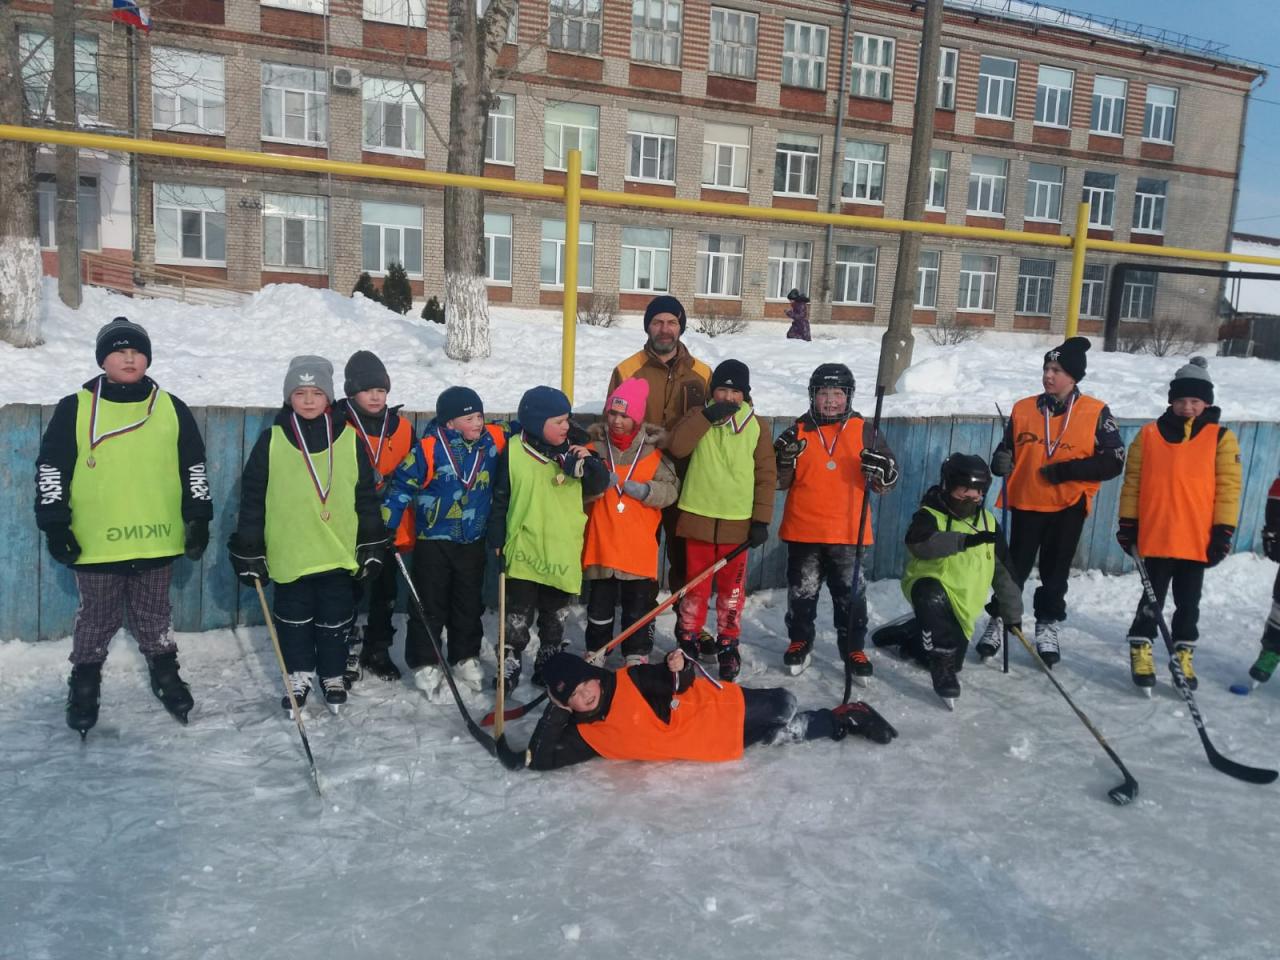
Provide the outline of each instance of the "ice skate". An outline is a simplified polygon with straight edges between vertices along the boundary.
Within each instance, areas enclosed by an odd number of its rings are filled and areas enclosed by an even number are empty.
[[[336,716],[340,715],[341,709],[347,702],[348,698],[347,689],[342,676],[321,678],[321,685],[323,689],[325,704],[329,711]]]
[[[1135,638],[1131,637],[1129,641],[1130,646],[1131,678],[1134,684],[1140,688],[1149,698],[1156,681],[1155,668],[1151,641],[1144,638]]]
[[[742,661],[737,642],[726,641],[718,645],[717,659],[719,667],[719,679],[726,681],[734,681],[740,673]]]
[[[1051,668],[1060,661],[1059,625],[1056,621],[1037,621],[1035,627],[1035,644],[1036,650],[1042,661]]]
[[[362,670],[367,670],[376,677],[384,681],[395,681],[400,679],[402,675],[400,670],[390,657],[388,649],[383,648],[374,648],[361,651],[359,655],[359,665]],[[347,670],[350,670],[351,664],[348,658]]]
[[[458,662],[451,667],[451,671],[456,683],[461,687],[478,694],[483,687],[483,673],[478,658],[472,657]]]
[[[785,652],[783,658],[784,667],[790,676],[799,676],[811,664],[813,641],[792,641]]]
[[[846,667],[851,673],[855,684],[863,688],[869,687],[874,670],[873,666],[864,651],[858,650],[849,654]]]
[[[706,629],[701,629],[697,637],[697,641],[699,652],[699,660],[708,661],[714,657],[718,657],[719,651],[719,646],[714,636],[709,633]]]
[[[347,656],[342,678],[346,689],[350,689],[353,684],[361,678],[362,672],[363,628],[357,624],[352,624],[347,643]]]
[[[304,707],[311,688],[311,676],[309,672],[294,672],[289,674],[288,683],[299,710]],[[289,697],[287,693],[281,700],[282,709],[289,712],[291,719],[295,719]]]
[[[511,698],[519,684],[523,666],[522,656],[520,652],[508,648],[505,660],[501,667],[499,675],[495,676],[491,683],[496,691],[500,676],[504,685],[504,694],[505,698]]]
[[[1252,681],[1252,688],[1256,688],[1270,679],[1280,662],[1280,652],[1270,650],[1263,648],[1249,670],[1249,675]]]
[[[188,715],[194,704],[188,686],[180,676],[176,651],[152,657],[149,661],[149,672],[152,692],[160,700],[167,712],[185,726],[188,722]]]
[[[1002,619],[997,615],[989,618],[986,626],[976,645],[976,651],[980,659],[984,663],[999,653],[1002,645],[1004,628]]]
[[[1195,674],[1193,661],[1194,651],[1194,645],[1187,643],[1179,643],[1175,645],[1174,655],[1183,676],[1189,688],[1194,691],[1198,688],[1198,679]]]
[[[83,741],[98,720],[102,663],[74,664],[68,682],[68,696],[66,704],[66,721],[68,726],[79,733]]]
[[[960,695],[961,691],[955,668],[955,656],[953,651],[934,649],[929,654],[929,666],[933,690],[943,701],[949,711],[954,711],[956,701]]]

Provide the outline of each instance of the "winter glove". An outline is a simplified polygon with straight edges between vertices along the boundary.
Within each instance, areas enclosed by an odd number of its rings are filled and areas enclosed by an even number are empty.
[[[740,404],[729,401],[716,401],[702,408],[702,414],[710,423],[715,424],[726,419],[740,410]]]
[[[265,586],[269,580],[269,573],[265,556],[265,544],[259,541],[247,541],[234,533],[228,542],[228,548],[231,565],[238,579],[245,585],[251,587],[258,581]]]
[[[861,469],[868,482],[878,489],[885,489],[894,485],[898,478],[898,471],[892,458],[869,448],[864,448],[860,454]]]
[[[1009,590],[1005,596],[997,595],[996,599],[998,613],[1005,623],[1014,626],[1020,626],[1025,612],[1021,592],[1014,590]]]
[[[1005,477],[1011,473],[1013,468],[1013,459],[1012,452],[1002,446],[996,448],[991,458],[990,467],[990,471],[994,476]]]
[[[1262,531],[1262,539],[1263,551],[1266,556],[1273,561],[1280,562],[1280,534],[1274,529],[1265,526]]]
[[[807,441],[798,437],[797,426],[793,426],[782,432],[774,442],[775,456],[780,466],[789,468],[794,467],[795,462],[807,445]]]
[[[768,524],[762,521],[756,521],[751,521],[747,540],[752,549],[757,548],[765,544],[768,538]]]
[[[1235,527],[1218,523],[1211,528],[1210,539],[1207,551],[1207,562],[1210,567],[1217,565],[1230,554]]]
[[[860,700],[838,706],[833,711],[838,721],[838,729],[844,732],[859,735],[880,744],[887,744],[899,735],[897,730],[881,715],[868,704]]]
[[[362,581],[376,579],[380,574],[386,559],[386,554],[391,542],[388,539],[375,542],[357,545],[356,552],[357,571],[355,575],[356,579]]]
[[[58,562],[67,566],[73,565],[81,552],[81,548],[76,538],[72,532],[68,523],[48,527],[45,532],[47,545],[50,555]]]
[[[1138,522],[1136,518],[1121,518],[1116,533],[1116,541],[1127,554],[1136,546],[1138,540]]]
[[[643,501],[649,496],[650,490],[650,484],[645,482],[628,480],[622,484],[622,490],[624,494],[638,501]]]
[[[962,549],[966,549],[989,544],[994,544],[997,539],[997,535],[995,531],[983,531],[964,535],[964,544]]]
[[[586,457],[572,450],[558,457],[557,460],[565,474],[570,477],[577,479],[582,479],[583,473],[585,466]]]
[[[185,548],[184,553],[187,558],[193,561],[199,560],[205,551],[209,541],[209,524],[208,520],[198,519],[185,522],[184,527]]]
[[[590,437],[587,431],[571,420],[569,426],[567,437],[567,442],[572,446],[586,446],[590,441]]]
[[[1068,463],[1052,463],[1041,467],[1039,472],[1042,478],[1050,484],[1055,485],[1066,482],[1071,479],[1068,475],[1069,467]]]

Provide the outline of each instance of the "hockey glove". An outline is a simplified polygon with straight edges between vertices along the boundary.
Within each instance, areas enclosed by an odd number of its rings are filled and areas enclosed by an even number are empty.
[[[1262,533],[1262,539],[1263,551],[1266,556],[1273,561],[1280,562],[1280,534],[1274,529],[1268,527],[1264,527]]]
[[[702,408],[702,414],[710,423],[715,424],[728,418],[740,410],[740,404],[729,401],[716,401]]]
[[[760,547],[764,545],[768,538],[768,524],[763,521],[751,521],[747,539],[751,549]]]
[[[860,454],[861,469],[865,477],[876,489],[883,490],[893,486],[898,478],[898,471],[892,458],[865,447]]]
[[[650,490],[650,484],[645,482],[628,480],[622,484],[622,490],[624,494],[638,501],[643,501],[649,496]]]
[[[868,704],[860,700],[836,707],[833,711],[842,727],[849,733],[859,735],[880,744],[887,744],[899,735],[897,730],[881,715]]]
[[[46,542],[50,555],[58,562],[67,566],[73,565],[81,552],[80,545],[71,530],[69,524],[59,524],[46,529]]]
[[[991,472],[994,476],[1005,477],[1011,473],[1013,468],[1013,457],[1011,452],[1002,446],[996,449],[991,458],[990,467]]]
[[[567,442],[572,446],[586,446],[590,441],[590,437],[587,431],[580,426],[575,422],[571,420],[569,426],[567,437]]]
[[[1207,550],[1207,558],[1208,566],[1212,567],[1217,565],[1231,553],[1232,541],[1235,528],[1228,525],[1218,524],[1211,527],[1210,538]]]
[[[1116,533],[1116,541],[1127,554],[1138,543],[1138,522],[1136,518],[1121,518]]]
[[[239,580],[245,585],[251,587],[258,581],[265,586],[269,581],[269,574],[265,554],[265,545],[261,542],[246,541],[234,533],[228,542],[229,557],[234,572]]]
[[[185,522],[184,527],[185,548],[184,553],[187,558],[193,561],[199,560],[205,551],[209,541],[209,524],[207,520],[198,519]]]
[[[1063,483],[1071,479],[1068,475],[1068,464],[1064,463],[1056,463],[1043,466],[1039,472],[1042,478],[1050,484],[1055,485]]]
[[[356,545],[356,560],[358,568],[355,578],[362,581],[376,579],[382,570],[389,544],[387,540],[370,543]]]
[[[793,467],[796,461],[807,445],[807,441],[798,437],[797,427],[794,425],[781,433],[774,443],[775,456],[779,466],[788,468]]]
[[[967,549],[988,544],[994,544],[997,539],[997,535],[995,531],[983,531],[964,535],[964,544],[963,549]]]

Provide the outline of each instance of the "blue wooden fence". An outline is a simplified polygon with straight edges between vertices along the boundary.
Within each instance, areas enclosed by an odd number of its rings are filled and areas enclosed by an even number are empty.
[[[70,634],[76,606],[73,574],[48,556],[34,522],[34,464],[42,433],[54,408],[31,405],[0,406],[0,611],[0,640],[57,638]],[[262,622],[255,594],[239,587],[226,560],[224,545],[233,530],[241,469],[259,433],[273,418],[275,410],[210,407],[192,409],[205,438],[215,513],[208,552],[198,564],[180,559],[175,566],[174,619],[178,631],[199,631]],[[904,533],[925,489],[935,482],[942,461],[951,451],[989,455],[999,438],[1000,422],[993,417],[888,418],[882,428],[902,467],[902,478],[896,489],[873,504],[874,545],[866,554],[870,579],[897,578],[905,565]],[[1267,490],[1280,469],[1280,423],[1229,423],[1239,438],[1245,477],[1236,550],[1257,552]],[[1084,529],[1074,562],[1078,568],[1117,573],[1128,569],[1128,561],[1113,540],[1120,487],[1118,479],[1104,485]],[[774,539],[760,552],[752,552],[747,582],[750,590],[785,585],[786,547]],[[1120,427],[1127,445],[1144,421],[1120,421]],[[768,423],[776,436],[792,421],[780,418]],[[430,413],[408,414],[420,429],[431,419]],[[783,496],[779,495],[775,509],[775,529],[782,512]]]

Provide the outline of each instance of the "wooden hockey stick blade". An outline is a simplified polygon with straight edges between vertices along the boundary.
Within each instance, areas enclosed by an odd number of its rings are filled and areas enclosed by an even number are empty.
[[[504,723],[521,718],[547,699],[547,694],[544,692],[533,700],[525,704],[518,704],[504,710],[503,715]],[[492,727],[496,719],[496,711],[491,711],[479,722],[482,727]]]

